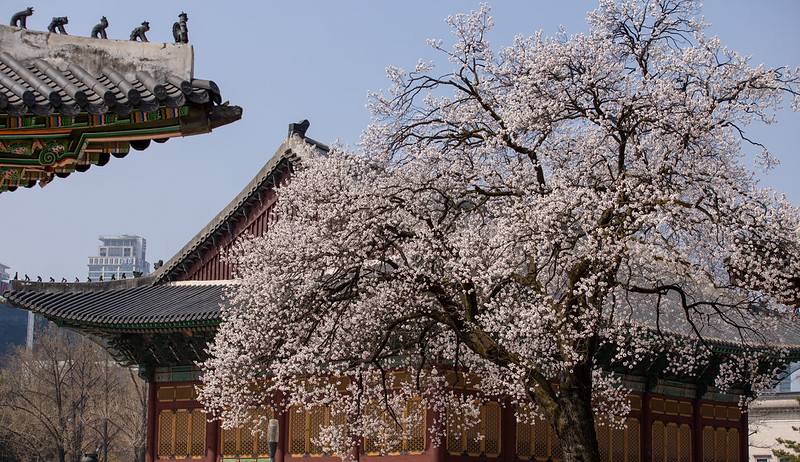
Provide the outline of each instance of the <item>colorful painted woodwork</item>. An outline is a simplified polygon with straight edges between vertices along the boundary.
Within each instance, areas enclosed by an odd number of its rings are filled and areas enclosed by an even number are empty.
[[[219,126],[233,122],[241,117],[241,107],[222,105],[219,89],[213,82],[193,78],[193,53],[191,45],[135,43],[67,36],[61,36],[0,25],[0,193],[21,187],[43,186],[57,178],[63,178],[74,172],[85,172],[92,165],[103,166],[113,157],[122,158],[132,149],[144,150],[151,141],[164,142],[173,137],[206,133]],[[46,47],[32,45],[46,42]]]

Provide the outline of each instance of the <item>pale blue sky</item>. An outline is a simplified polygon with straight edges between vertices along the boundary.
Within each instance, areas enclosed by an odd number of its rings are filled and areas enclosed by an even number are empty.
[[[386,87],[385,66],[412,67],[419,58],[437,60],[443,68],[448,64],[430,52],[426,38],[450,38],[445,16],[478,8],[478,1],[332,1],[276,2],[162,1],[142,0],[134,2],[35,0],[0,3],[0,21],[7,23],[13,13],[31,5],[36,10],[27,27],[44,31],[53,16],[69,16],[68,33],[86,36],[102,15],[109,17],[108,38],[126,39],[132,29],[144,20],[151,22],[150,41],[171,41],[171,26],[181,11],[189,13],[189,38],[195,49],[195,77],[216,80],[224,99],[244,108],[243,119],[210,134],[170,140],[102,166],[41,187],[0,194],[0,260],[22,275],[86,279],[86,256],[95,255],[100,234],[137,234],[146,238],[148,261],[168,260],[239,192],[271,156],[286,135],[288,124],[306,118],[312,123],[307,136],[328,144],[337,139],[354,144],[370,119],[365,106],[367,91]],[[723,43],[768,65],[800,65],[800,1],[770,1],[720,0],[708,3],[702,11]],[[541,28],[550,36],[563,24],[569,34],[586,31],[585,14],[596,6],[596,1],[573,1],[492,2],[495,29],[489,39],[495,47],[509,44],[516,34],[530,35]],[[783,162],[762,181],[785,194],[796,204],[800,203],[799,161],[796,141],[800,135],[800,115],[786,111],[774,127],[752,127],[749,132],[766,144]]]

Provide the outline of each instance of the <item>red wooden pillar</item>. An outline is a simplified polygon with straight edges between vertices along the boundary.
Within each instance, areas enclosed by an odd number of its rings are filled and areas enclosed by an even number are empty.
[[[740,461],[747,461],[749,457],[748,424],[748,412],[743,412],[740,419],[739,434]]]
[[[641,434],[641,449],[642,453],[640,461],[648,461],[652,460],[652,425],[651,400],[650,392],[646,391],[642,395],[642,411]]]
[[[216,462],[219,456],[220,422],[217,418],[206,422],[206,452],[203,462]]]
[[[286,407],[286,401],[280,392],[273,402],[278,404],[274,406],[274,417],[278,422],[278,443],[275,455],[275,462],[284,462],[285,456],[288,452],[289,446],[289,413]]]
[[[516,410],[516,406],[507,401],[501,409],[501,450],[503,462],[516,462],[516,418],[515,414]]]
[[[445,457],[447,440],[446,431],[446,415],[432,409],[427,409],[426,414],[426,429],[427,451],[430,455],[429,462],[443,462]],[[438,444],[433,443],[438,437]]]
[[[154,462],[156,459],[157,450],[156,443],[156,428],[157,424],[156,405],[157,394],[156,393],[156,383],[151,380],[148,384],[147,418],[146,441],[145,462]]]
[[[697,396],[692,401],[692,411],[693,415],[692,426],[692,460],[699,462],[703,460],[703,426],[701,420],[701,397]]]

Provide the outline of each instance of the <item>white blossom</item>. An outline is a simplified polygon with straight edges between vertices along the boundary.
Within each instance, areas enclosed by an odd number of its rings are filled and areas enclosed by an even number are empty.
[[[491,26],[490,8],[449,18],[456,41],[450,49],[443,41],[428,42],[447,57],[449,70],[436,75],[433,63],[420,62],[412,72],[389,68],[390,89],[371,94],[369,107],[376,120],[363,134],[360,153],[338,148],[321,158],[307,153],[290,183],[278,189],[280,220],[264,235],[239,240],[228,253],[239,279],[223,308],[224,319],[204,367],[202,402],[230,422],[240,422],[253,402],[280,392],[293,403],[334,403],[347,413],[349,438],[333,429],[324,434],[329,448],[385,428],[365,411],[377,402],[396,419],[399,439],[407,421],[400,409],[413,396],[422,396],[428,409],[442,414],[460,393],[445,384],[445,371],[454,368],[476,374],[474,386],[482,396],[505,396],[547,418],[563,441],[566,461],[578,453],[595,460],[598,448],[591,429],[592,409],[611,425],[622,425],[629,410],[624,382],[610,372],[637,374],[657,357],[669,358],[663,374],[690,377],[718,368],[717,387],[763,386],[772,377],[764,359],[781,353],[769,345],[786,304],[798,304],[800,220],[796,206],[758,185],[743,160],[744,129],[752,122],[769,122],[785,94],[796,100],[798,76],[792,69],[758,67],[705,33],[693,2],[662,0],[616,3],[606,0],[589,17],[590,31],[575,35],[518,37],[512,45],[493,52],[485,37]],[[315,376],[347,381],[346,393]],[[766,149],[759,159],[765,168],[776,162]],[[399,369],[409,371],[399,383],[387,384]],[[723,358],[713,347],[722,343],[733,349]]]

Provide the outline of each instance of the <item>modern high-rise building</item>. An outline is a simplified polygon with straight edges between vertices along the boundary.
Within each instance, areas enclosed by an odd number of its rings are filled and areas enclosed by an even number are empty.
[[[7,282],[10,278],[10,276],[8,272],[7,272],[10,267],[2,263],[0,263],[0,282]],[[1,295],[3,293],[1,292],[0,292]]]
[[[121,279],[124,273],[126,278],[134,277],[134,273],[140,273],[144,275],[150,274],[150,264],[146,260],[146,239],[133,235],[120,235],[118,236],[98,236],[103,245],[98,246],[98,255],[88,257],[88,277],[94,281],[102,280]]]

